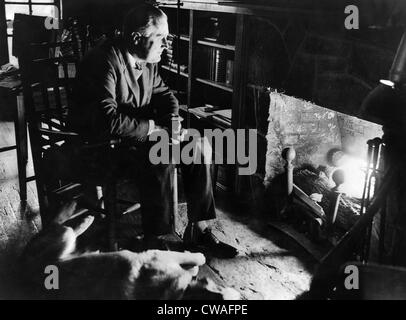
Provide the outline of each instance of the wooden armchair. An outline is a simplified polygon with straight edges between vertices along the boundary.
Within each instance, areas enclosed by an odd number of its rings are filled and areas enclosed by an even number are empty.
[[[68,110],[73,98],[73,89],[78,58],[74,56],[33,58],[26,54],[20,61],[24,100],[30,138],[38,197],[42,222],[46,226],[52,219],[60,202],[73,199],[77,199],[82,208],[90,209],[94,213],[107,217],[108,223],[108,248],[113,251],[118,249],[115,233],[116,227],[116,206],[117,202],[116,193],[117,181],[114,167],[109,165],[109,162],[88,166],[79,160],[82,154],[91,153],[96,150],[105,153],[107,160],[110,150],[121,141],[108,141],[95,145],[90,145],[80,139],[79,134],[67,130],[66,122]],[[87,201],[83,193],[91,187],[96,190],[99,203]],[[60,43],[42,43],[30,45],[29,48],[46,47],[50,52],[62,44]],[[133,204],[126,212],[138,209],[139,204]],[[81,210],[79,214],[87,211]]]

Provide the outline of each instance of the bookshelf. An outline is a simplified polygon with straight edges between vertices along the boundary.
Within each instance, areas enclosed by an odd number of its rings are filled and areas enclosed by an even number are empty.
[[[209,104],[219,108],[232,110],[230,121],[232,123],[233,114],[237,114],[237,108],[233,106],[235,101],[234,93],[235,89],[235,60],[238,53],[236,47],[237,17],[231,13],[206,10],[195,10],[181,7],[180,9],[170,5],[162,6],[168,16],[170,35],[168,39],[168,48],[161,64],[161,72],[170,86],[176,90],[187,92],[186,100],[180,103],[187,105],[188,110]],[[239,126],[236,122],[234,128]]]
[[[246,60],[244,48],[247,24],[243,14],[222,10],[221,6],[213,3],[209,6],[197,7],[190,7],[185,1],[180,8],[170,4],[160,6],[168,16],[170,36],[168,39],[169,53],[161,62],[161,73],[164,79],[175,92],[185,92],[187,95],[177,96],[181,104],[180,113],[186,120],[182,125],[186,127],[193,127],[198,129],[215,128],[223,130],[245,128],[243,104],[245,91],[245,76],[244,72]],[[217,181],[217,186],[224,190],[233,191],[238,191],[238,179],[235,178],[236,165],[226,165],[219,168],[219,176],[226,177],[225,181]],[[214,106],[213,110],[219,110],[220,114],[211,111],[201,112],[208,106]]]

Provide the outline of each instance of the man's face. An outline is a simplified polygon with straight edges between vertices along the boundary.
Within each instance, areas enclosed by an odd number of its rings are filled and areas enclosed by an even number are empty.
[[[160,61],[163,50],[167,48],[167,37],[169,32],[168,27],[167,18],[160,18],[155,25],[150,26],[147,31],[147,35],[141,36],[137,45],[136,46],[136,55],[141,59],[148,63],[156,63]]]

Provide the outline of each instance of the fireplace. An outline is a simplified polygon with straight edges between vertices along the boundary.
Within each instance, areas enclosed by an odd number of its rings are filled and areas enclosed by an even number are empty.
[[[367,161],[367,141],[382,136],[382,129],[380,125],[322,107],[310,102],[274,91],[269,93],[270,99],[267,138],[267,146],[265,166],[265,183],[267,184],[275,177],[284,171],[284,162],[281,151],[287,147],[293,147],[297,153],[294,164],[297,168],[310,166],[323,171],[330,180],[330,185],[334,186],[331,179],[332,174],[338,167],[344,171],[346,179],[342,190],[351,197],[361,198],[364,184]],[[340,160],[336,158],[339,154]]]

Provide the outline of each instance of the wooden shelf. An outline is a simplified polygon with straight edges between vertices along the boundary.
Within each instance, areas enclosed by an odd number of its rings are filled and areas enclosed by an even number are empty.
[[[188,41],[187,42],[190,40],[188,36],[182,35],[180,35],[180,39],[184,41]]]
[[[173,73],[178,74],[177,70],[176,68],[170,67],[166,65],[161,65],[162,68]],[[184,73],[185,72],[180,72],[180,75],[186,78],[188,78],[188,74]]]
[[[233,88],[230,86],[224,83],[217,82],[205,79],[199,78],[195,78],[196,81],[207,85],[221,89],[232,93],[233,92]]]
[[[268,5],[260,4],[253,4],[233,2],[228,3],[224,2],[211,1],[209,0],[198,2],[191,2],[186,0],[182,2],[181,10],[188,10],[207,11],[228,13],[249,15],[268,16],[277,13],[283,13],[307,15],[312,16],[317,15],[318,11],[310,7],[296,7],[273,3],[273,5],[269,4]],[[341,14],[341,9],[335,8],[326,9],[323,14],[327,16],[336,17]],[[163,7],[176,9],[176,1],[162,1],[161,3]]]
[[[180,38],[180,40],[188,42],[189,41],[190,41],[189,37],[186,35],[182,35],[181,33]],[[171,33],[172,37],[173,35],[173,40],[176,40],[177,36],[176,34]]]
[[[169,89],[175,96],[178,95],[186,95],[186,92],[184,91],[179,91],[171,89]]]
[[[197,43],[203,45],[218,48],[227,50],[231,51],[235,51],[235,47],[236,46],[232,45],[217,43],[212,41],[202,40],[198,40]]]

